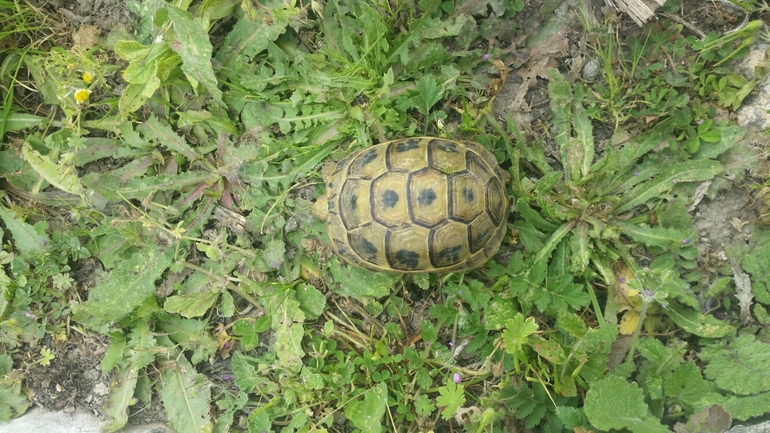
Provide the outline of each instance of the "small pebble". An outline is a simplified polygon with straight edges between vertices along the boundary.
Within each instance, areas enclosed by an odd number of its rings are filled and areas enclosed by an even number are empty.
[[[594,82],[599,75],[599,65],[597,61],[593,59],[586,61],[583,67],[582,72],[582,76],[584,80],[588,82]]]

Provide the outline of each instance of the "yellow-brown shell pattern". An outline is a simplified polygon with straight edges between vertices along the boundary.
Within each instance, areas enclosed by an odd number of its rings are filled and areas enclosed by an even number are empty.
[[[452,272],[468,270],[482,265],[498,251],[505,233],[509,206],[501,171],[494,156],[480,144],[425,137],[419,137],[382,143],[353,153],[338,163],[335,171],[326,179],[328,212],[327,221],[332,247],[340,257],[350,264],[370,270],[408,273],[417,272]]]

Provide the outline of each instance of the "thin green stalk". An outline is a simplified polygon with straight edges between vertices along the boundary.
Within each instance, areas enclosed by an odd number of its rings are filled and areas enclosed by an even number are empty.
[[[630,347],[626,363],[625,363],[623,376],[628,377],[630,371],[630,367],[632,362],[638,340],[649,306],[652,301],[645,299],[642,305],[642,308],[640,312],[639,321],[633,335],[632,340],[631,347]]]

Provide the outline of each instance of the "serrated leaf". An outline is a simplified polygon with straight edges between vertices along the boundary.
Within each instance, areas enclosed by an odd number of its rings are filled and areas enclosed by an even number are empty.
[[[359,301],[366,303],[371,302],[373,298],[379,298],[390,294],[394,286],[401,277],[398,274],[366,271],[352,266],[341,265],[335,258],[330,261],[330,269],[333,277],[333,281],[337,284],[337,293],[342,296],[349,296]]]
[[[299,373],[302,367],[302,359],[306,354],[302,349],[302,339],[304,335],[304,326],[300,323],[285,323],[277,327],[275,331],[275,352],[278,358],[277,365],[293,373]]]
[[[117,373],[112,375],[113,383],[106,401],[103,407],[104,413],[109,416],[108,424],[102,427],[102,432],[114,432],[123,428],[126,424],[128,420],[128,415],[127,410],[133,397],[138,377],[138,372],[131,366],[119,369]]]
[[[130,363],[136,370],[140,370],[155,361],[156,354],[165,350],[158,347],[156,339],[151,333],[147,322],[141,320],[136,322],[130,334],[127,346],[131,349],[126,352]]]
[[[710,180],[723,171],[722,165],[718,161],[712,160],[691,160],[691,161],[672,163],[664,163],[656,168],[657,174],[646,182],[638,185],[631,190],[623,194],[620,202],[613,212],[617,214],[629,211],[654,199],[661,197],[673,188],[676,183],[683,182],[693,182]]]
[[[539,329],[533,317],[528,317],[525,321],[523,314],[519,313],[516,313],[515,317],[506,321],[506,326],[502,336],[507,353],[515,353],[521,351],[523,345],[529,342],[529,337]]]
[[[126,346],[124,338],[116,336],[113,336],[112,341],[105,352],[100,365],[102,373],[107,373],[117,366],[118,364],[123,358]]]
[[[210,432],[212,428],[209,407],[209,402],[211,398],[210,383],[205,376],[196,372],[185,356],[181,355],[174,360],[166,361],[161,369],[160,394],[170,425],[178,432]]]
[[[189,276],[180,289],[180,295],[176,295],[166,298],[164,305],[164,309],[170,313],[177,313],[187,318],[199,317],[204,315],[213,305],[219,297],[219,291],[216,287],[212,287],[212,281],[210,277],[202,272],[196,271]]]
[[[750,288],[752,293],[747,293],[742,294],[750,303],[752,294],[758,302],[765,304],[770,304],[770,231],[758,229],[755,229],[752,239],[754,245],[749,254],[747,254],[742,258],[741,263],[742,268],[751,275],[750,285],[745,283],[741,284]],[[736,269],[735,269],[733,274],[737,274]]]
[[[238,351],[233,353],[232,361],[233,371],[235,378],[235,383],[244,393],[250,393],[257,388],[263,395],[273,395],[279,392],[279,388],[277,384],[269,380],[262,370],[262,366],[260,366],[257,359],[245,356]]]
[[[535,338],[531,343],[532,348],[543,358],[547,360],[549,363],[559,365],[564,364],[567,360],[565,352],[561,345],[557,342],[553,340],[549,340],[542,338]]]
[[[570,142],[571,146],[568,153],[576,172],[573,178],[576,181],[589,174],[595,153],[592,127],[591,122],[580,104],[574,104],[573,125],[576,138]]]
[[[643,156],[655,148],[663,144],[672,138],[673,120],[667,120],[658,123],[651,129],[627,142],[620,148],[612,147],[608,147],[605,157],[596,162],[592,168],[597,176],[609,176],[619,183],[629,179],[627,171]],[[611,185],[607,187],[608,192],[616,189],[619,185]],[[625,188],[620,188],[621,191]]]
[[[171,151],[183,156],[191,162],[201,158],[197,151],[188,144],[184,138],[180,136],[166,123],[160,121],[156,116],[152,116],[143,122],[137,129],[148,139],[154,139],[159,146],[163,146]]]
[[[756,417],[763,415],[770,412],[770,392],[756,395],[746,396],[734,396],[724,397],[718,394],[711,394],[706,396],[700,401],[710,404],[716,401],[727,409],[733,418],[744,421]]]
[[[45,246],[49,241],[47,235],[38,233],[35,227],[19,219],[15,213],[4,206],[0,204],[0,217],[8,230],[10,231],[14,241],[14,246],[22,256],[30,258],[37,257],[45,253]]]
[[[663,390],[666,396],[676,401],[681,402],[689,407],[693,407],[702,397],[708,393],[709,387],[707,383],[703,378],[700,368],[693,362],[687,362],[677,367],[673,373],[664,375],[663,386]]]
[[[0,421],[6,421],[20,416],[24,414],[30,405],[29,401],[26,395],[20,392],[14,390],[10,387],[0,383]]]
[[[738,394],[756,394],[770,391],[770,371],[767,367],[770,363],[770,344],[759,341],[751,334],[743,334],[724,347],[720,346],[709,347],[700,354],[701,359],[708,362],[705,371],[706,377],[713,380],[720,388]]]
[[[31,114],[23,113],[16,113],[12,112],[7,114],[4,118],[4,128],[5,132],[14,131],[30,128],[35,128],[41,124],[45,118]]]
[[[186,319],[174,316],[171,316],[158,321],[157,324],[173,341],[181,346],[184,351],[193,351],[191,362],[196,365],[201,361],[211,358],[216,352],[218,344],[210,334],[207,329],[208,321],[191,319]]]
[[[553,232],[560,226],[558,225],[546,220],[525,201],[523,200],[518,200],[516,204],[518,210],[524,219],[532,223],[538,229],[548,232]]]
[[[587,332],[587,326],[584,320],[576,314],[572,312],[560,311],[557,316],[557,321],[556,323],[557,327],[566,332],[573,337],[579,339],[584,338]]]
[[[271,236],[262,240],[265,246],[262,255],[263,258],[272,269],[280,269],[285,259],[286,247],[282,231],[278,231]]]
[[[651,415],[648,407],[644,400],[643,391],[634,383],[630,383],[621,377],[615,376],[608,376],[591,386],[586,396],[584,409],[590,423],[602,430],[619,429],[627,429],[635,433],[668,433],[668,428],[662,425],[659,420]]]
[[[296,293],[296,297],[299,302],[300,307],[305,314],[307,319],[314,320],[322,314],[326,305],[326,297],[318,290],[313,286],[309,284],[302,284],[297,286]]]
[[[669,352],[662,342],[656,338],[640,338],[638,341],[637,346],[639,353],[646,359],[656,364],[663,365],[670,356]]]
[[[210,291],[208,292],[200,293],[189,295],[177,295],[168,297],[164,303],[164,308],[167,312],[179,314],[184,317],[189,318],[199,317],[204,315],[208,309],[212,307],[218,298],[219,293]]]
[[[254,15],[249,17],[240,14],[238,20],[233,29],[229,31],[222,46],[215,56],[224,66],[238,69],[241,64],[248,64],[254,56],[265,50],[270,42],[278,38],[287,28],[291,15],[287,13],[281,13],[271,8],[259,7],[254,9]]]
[[[145,176],[132,179],[120,186],[111,176],[85,175],[84,182],[97,192],[110,200],[139,199],[145,199],[160,191],[172,191],[176,192],[183,191],[205,184],[210,184],[217,180],[217,176],[212,173],[200,170],[193,170],[171,175]]]
[[[584,290],[583,285],[574,283],[570,275],[553,276],[550,271],[546,285],[536,290],[534,300],[535,304],[539,310],[548,314],[554,315],[561,311],[575,310],[586,305],[591,301],[588,295]]]
[[[179,40],[170,43],[171,48],[182,58],[182,69],[196,92],[199,83],[204,86],[212,97],[220,106],[224,106],[221,90],[217,86],[217,80],[211,62],[213,49],[208,36],[208,29],[204,27],[200,21],[195,19],[189,12],[167,4],[166,8],[170,20],[173,24],[173,31]]]
[[[443,89],[437,85],[435,77],[431,75],[426,75],[417,80],[416,87],[418,91],[418,96],[412,98],[412,104],[420,113],[426,116],[430,113],[430,109],[440,100],[443,95]]]
[[[172,247],[167,248],[161,252],[156,245],[149,245],[136,253],[128,260],[119,263],[110,273],[108,277],[89,292],[89,298],[83,306],[89,313],[105,322],[118,320],[130,313],[146,299],[154,294],[156,289],[155,282],[166,269],[171,265],[176,249]]]
[[[39,175],[53,186],[63,191],[83,197],[84,195],[84,190],[74,166],[69,167],[58,164],[52,161],[46,156],[41,155],[38,151],[34,150],[27,140],[22,144],[22,154],[24,158]]]
[[[711,338],[721,338],[735,331],[734,327],[728,323],[721,321],[710,315],[706,315],[685,307],[680,307],[672,302],[665,311],[672,320],[680,327],[686,331],[702,337]]]
[[[146,82],[141,84],[133,83],[129,83],[121,93],[118,103],[119,112],[123,113],[130,114],[140,109],[153,95],[160,86],[160,81],[156,76],[154,76]],[[156,65],[156,74],[157,72],[157,63]]]
[[[615,224],[619,227],[621,232],[635,241],[640,242],[649,247],[658,247],[670,249],[674,246],[678,246],[682,245],[682,241],[689,238],[690,234],[671,228],[656,227],[652,228],[648,227],[643,227],[620,221],[615,221]]]
[[[525,220],[518,220],[514,222],[514,228],[518,234],[522,244],[526,250],[531,252],[540,251],[544,246],[543,239],[545,238],[545,234],[537,229],[531,221]]]
[[[439,387],[439,391],[440,395],[435,399],[438,406],[443,406],[442,417],[445,420],[449,420],[454,415],[458,408],[462,407],[466,400],[464,396],[464,386],[450,381],[446,386]]]
[[[578,273],[583,273],[589,264],[593,251],[588,225],[584,222],[578,222],[572,230],[572,235],[569,239],[573,260],[572,266]]]
[[[365,433],[378,433],[383,431],[383,424],[382,419],[386,411],[388,398],[388,392],[386,384],[383,382],[364,392],[362,397],[359,397],[347,404],[344,411],[345,415],[350,421],[352,425],[360,429]]]

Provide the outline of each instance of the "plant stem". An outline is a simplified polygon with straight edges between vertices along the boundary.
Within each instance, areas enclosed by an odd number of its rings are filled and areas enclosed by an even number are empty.
[[[627,377],[628,376],[631,364],[632,363],[636,345],[644,322],[649,305],[651,301],[645,300],[642,304],[642,308],[640,312],[639,321],[635,330],[632,338],[632,342],[624,369],[623,377]]]

